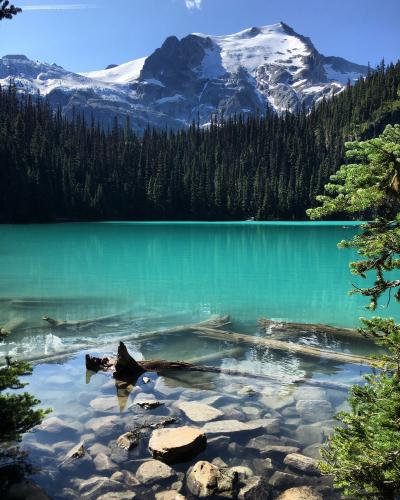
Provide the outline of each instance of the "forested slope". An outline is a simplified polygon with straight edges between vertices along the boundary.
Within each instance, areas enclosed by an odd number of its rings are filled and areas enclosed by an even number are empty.
[[[79,115],[69,120],[52,111],[46,101],[18,95],[13,87],[0,89],[0,221],[7,222],[51,221],[59,219],[115,219],[138,220],[142,219],[239,220],[252,216],[268,220],[305,218],[305,209],[313,205],[315,196],[343,161],[343,141],[358,138],[369,138],[381,132],[387,123],[400,123],[400,63],[385,68],[383,64],[366,78],[329,101],[322,102],[310,113],[277,115],[271,111],[266,118],[219,120],[204,130],[194,124],[190,129],[175,133],[147,130],[142,137],[135,136],[128,121],[124,129],[115,126],[112,130],[104,131],[95,123],[86,123]]]

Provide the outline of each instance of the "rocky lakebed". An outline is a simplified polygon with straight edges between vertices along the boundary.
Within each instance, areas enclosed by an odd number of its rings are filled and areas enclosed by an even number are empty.
[[[56,403],[54,410],[35,431],[25,435],[22,444],[34,468],[33,475],[12,485],[6,494],[7,498],[32,498],[122,500],[135,498],[163,500],[191,498],[215,498],[309,500],[342,498],[333,487],[331,477],[321,475],[317,467],[321,446],[337,423],[333,415],[346,407],[347,391],[284,381],[268,382],[255,378],[209,373],[181,372],[160,376],[155,373],[146,373],[137,380],[136,385],[114,379],[110,373],[86,373],[86,380],[77,379],[77,368],[83,373],[83,354],[78,354],[62,364],[48,363],[35,368],[33,387],[47,384],[48,392],[44,399]]]

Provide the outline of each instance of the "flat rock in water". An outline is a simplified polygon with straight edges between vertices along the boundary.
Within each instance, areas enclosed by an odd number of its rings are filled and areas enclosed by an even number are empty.
[[[265,429],[265,431],[269,434],[278,434],[280,431],[280,420],[276,418],[266,418],[262,419],[256,419],[252,420],[248,423],[253,426],[257,426],[258,424]]]
[[[323,430],[321,425],[318,421],[317,423],[311,424],[302,425],[298,427],[295,434],[296,438],[301,444],[306,445],[317,443],[322,443],[324,435]]]
[[[107,477],[103,476],[93,476],[86,480],[75,479],[74,482],[77,486],[80,494],[80,498],[90,498],[97,499],[99,496],[111,493],[125,491],[126,487],[117,481],[112,480]]]
[[[321,451],[321,444],[319,443],[315,443],[305,447],[302,451],[303,455],[313,458],[316,460],[320,460],[322,458]]]
[[[258,421],[254,422],[247,422],[247,423],[236,420],[220,420],[218,421],[210,422],[205,424],[202,429],[206,434],[230,434],[242,432],[249,432],[257,430],[262,430],[264,426]]]
[[[326,400],[299,400],[296,405],[296,409],[298,413],[304,421],[312,423],[319,422],[330,419],[333,415],[334,411],[330,402]]]
[[[184,412],[189,419],[195,422],[208,422],[216,419],[223,416],[225,414],[220,410],[216,409],[206,404],[194,402],[184,402],[179,402],[178,407],[179,409]]]
[[[97,411],[104,412],[115,412],[119,410],[119,406],[117,398],[114,396],[109,396],[107,397],[100,397],[93,399],[90,403],[90,407],[95,410]]]
[[[318,468],[314,459],[303,455],[298,453],[291,453],[286,456],[284,460],[284,464],[289,466],[291,468],[304,473],[314,475],[320,475],[320,472]]]
[[[273,445],[269,445],[260,450],[260,454],[264,457],[268,457],[276,459],[281,459],[287,455],[291,453],[297,453],[299,450],[299,448],[290,446]]]
[[[138,469],[136,473],[137,479],[143,484],[152,484],[152,483],[164,481],[172,479],[176,477],[175,471],[170,467],[164,463],[158,460],[150,460],[143,463]]]
[[[99,452],[101,453],[97,454],[93,461],[97,471],[101,472],[105,471],[109,471],[117,468],[118,467],[105,453]]]
[[[325,389],[319,387],[315,387],[299,386],[296,391],[293,395],[296,401],[303,400],[327,400],[327,393]]]
[[[295,486],[301,486],[305,484],[308,478],[303,478],[299,476],[292,474],[279,471],[275,471],[269,480],[269,484],[275,488],[281,489],[282,488],[289,488]]]
[[[274,410],[278,410],[278,411],[284,408],[293,404],[295,400],[294,400],[293,396],[289,395],[279,395],[275,396],[262,396],[261,401],[265,406]]]
[[[205,434],[199,429],[187,426],[168,429],[156,429],[152,434],[149,443],[149,448],[152,453],[154,458],[161,460],[167,463],[173,463],[183,461],[192,458],[204,450],[207,444],[207,440]]]
[[[303,486],[301,487],[297,487],[291,488],[283,492],[276,500],[323,500],[323,495],[317,490],[319,489],[308,486]]]
[[[77,427],[71,424],[66,422],[58,417],[53,416],[44,420],[41,425],[37,427],[38,430],[46,432],[53,434],[61,434],[71,432],[77,432]]]
[[[111,434],[117,430],[118,428],[122,427],[121,421],[119,417],[115,415],[108,416],[90,419],[85,426],[99,436],[106,436]]]

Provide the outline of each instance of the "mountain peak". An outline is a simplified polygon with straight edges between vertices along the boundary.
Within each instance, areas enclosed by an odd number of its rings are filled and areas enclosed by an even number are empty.
[[[6,84],[11,78],[18,87],[32,93],[39,91],[47,96],[51,104],[62,109],[67,117],[75,109],[90,117],[92,114],[106,126],[110,125],[116,115],[123,124],[125,115],[131,117],[131,122],[139,132],[149,126],[178,129],[198,120],[203,125],[209,123],[213,115],[223,113],[225,117],[234,114],[238,115],[265,114],[269,109],[279,113],[287,111],[297,112],[304,108],[309,109],[321,100],[333,96],[345,88],[348,80],[354,82],[368,72],[368,68],[345,60],[339,57],[326,57],[317,51],[310,39],[298,33],[283,21],[272,25],[251,27],[230,35],[210,35],[198,33],[190,34],[180,39],[173,35],[167,38],[162,45],[149,56],[118,65],[109,65],[106,69],[79,74],[69,72],[58,66],[31,61],[24,55],[9,55],[0,59],[0,85]]]

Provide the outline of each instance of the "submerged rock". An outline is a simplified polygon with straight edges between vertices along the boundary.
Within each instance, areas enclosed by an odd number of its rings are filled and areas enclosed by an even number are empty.
[[[118,401],[115,396],[109,396],[107,397],[98,397],[94,399],[90,402],[90,407],[95,410],[97,411],[104,412],[116,412],[119,410],[119,406]]]
[[[125,450],[129,450],[135,447],[139,444],[140,437],[140,433],[138,432],[127,432],[118,437],[116,441],[117,446]]]
[[[284,460],[284,464],[289,466],[290,468],[295,469],[304,473],[314,475],[320,475],[320,472],[318,468],[314,459],[303,455],[298,453],[291,453],[286,456]]]
[[[184,402],[186,401],[178,403],[178,408],[185,413],[186,416],[191,420],[195,422],[208,422],[216,419],[223,416],[225,414],[220,410],[216,409],[209,405],[201,403],[193,402]]]
[[[298,413],[304,421],[312,423],[319,422],[330,419],[333,415],[334,411],[330,402],[326,400],[299,400],[296,405],[296,409]]]
[[[297,487],[291,488],[283,492],[276,500],[323,500],[323,495],[319,492],[318,488],[307,486],[303,486],[301,487]]]
[[[18,500],[22,499],[37,500],[50,500],[50,498],[42,488],[31,480],[24,480],[19,483],[14,484],[10,486],[4,494],[4,498],[9,499],[13,499]]]
[[[322,427],[320,423],[316,422],[317,423],[303,425],[299,426],[296,431],[296,438],[301,444],[306,445],[317,443],[322,443],[324,435]]]
[[[288,488],[295,486],[302,486],[307,482],[306,479],[296,475],[279,471],[275,471],[269,480],[269,484],[275,488],[279,489]]]
[[[165,481],[171,479],[175,479],[176,475],[174,470],[170,467],[164,463],[158,460],[150,460],[143,463],[138,469],[136,473],[137,479],[143,484],[152,484],[152,483]]]
[[[238,500],[258,500],[265,499],[269,498],[270,489],[271,489],[267,482],[263,477],[259,476],[254,476],[245,480],[243,485],[240,490],[238,496]]]
[[[126,487],[117,481],[109,479],[108,477],[102,476],[94,476],[86,480],[77,479],[73,481],[77,484],[78,488],[81,498],[91,498],[96,499],[102,495],[118,492],[125,491]]]
[[[207,440],[205,435],[200,429],[186,426],[168,429],[156,429],[152,434],[149,443],[149,448],[155,458],[167,463],[172,463],[186,460],[192,458],[204,450],[207,444]]]
[[[242,432],[249,432],[258,430],[262,430],[264,426],[263,422],[259,421],[251,422],[243,422],[236,420],[222,420],[211,422],[205,424],[202,429],[205,433],[210,434],[230,434]]]
[[[233,477],[223,473],[217,466],[205,461],[198,461],[189,471],[187,477],[187,487],[192,494],[198,497],[203,498],[213,496],[232,494],[233,490],[236,489],[237,475]]]
[[[96,418],[91,419],[87,422],[86,427],[94,432],[98,436],[104,437],[109,435],[113,433],[117,430],[122,427],[122,424],[119,417],[114,415]]]
[[[185,500],[185,497],[175,490],[168,490],[162,492],[156,493],[155,498],[155,500]]]
[[[117,468],[118,467],[105,453],[99,452],[101,453],[97,454],[93,461],[95,465],[97,471],[101,472],[105,471],[109,471]]]
[[[58,434],[60,435],[64,433],[76,433],[78,430],[77,426],[71,424],[66,422],[58,417],[53,416],[44,420],[41,425],[37,427],[38,430],[49,433],[54,434]]]
[[[85,449],[85,445],[84,441],[81,441],[80,443],[76,445],[67,453],[65,457],[65,461],[74,460],[81,458],[85,455],[86,451]]]
[[[282,459],[287,456],[285,455],[296,453],[299,451],[299,448],[290,446],[270,445],[269,445],[259,451],[262,456],[269,457],[275,459]]]

